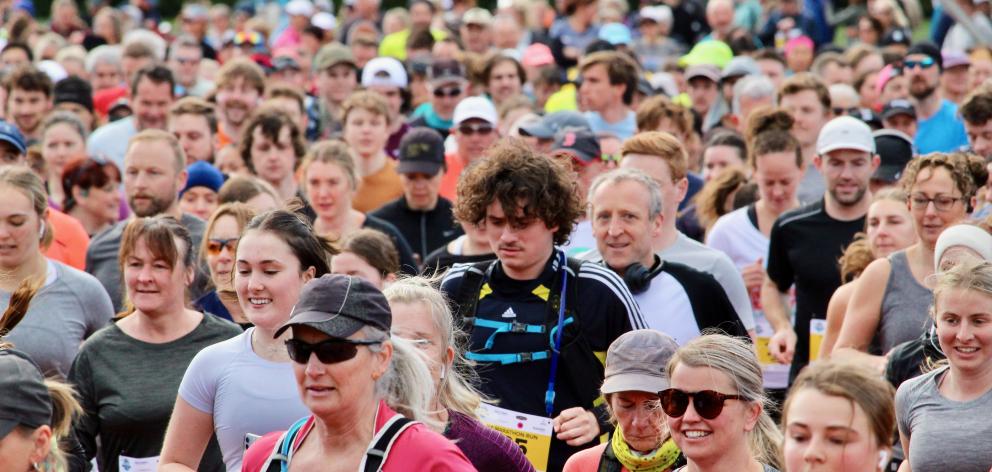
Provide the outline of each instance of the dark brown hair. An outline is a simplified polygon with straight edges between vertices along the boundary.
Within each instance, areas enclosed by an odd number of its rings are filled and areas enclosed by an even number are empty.
[[[16,69],[3,81],[4,87],[9,95],[14,90],[21,90],[31,92],[42,92],[47,98],[51,98],[53,94],[53,83],[50,77],[46,73],[29,64],[21,66]]]
[[[90,188],[102,188],[112,181],[120,184],[122,177],[120,171],[113,162],[103,162],[97,161],[92,158],[80,158],[72,161],[64,167],[61,179],[61,183],[65,198],[63,202],[63,211],[70,212],[77,204],[73,197],[72,188],[77,187],[88,192]]]
[[[255,128],[260,128],[263,135],[273,142],[278,142],[280,133],[284,128],[288,128],[290,132],[290,139],[296,158],[294,168],[298,166],[300,159],[305,153],[305,141],[302,133],[298,126],[284,111],[271,107],[263,107],[252,115],[242,129],[242,138],[239,144],[239,151],[247,169],[254,175],[255,171],[251,157],[251,151],[253,144]]]
[[[771,153],[788,152],[794,152],[796,158],[795,163],[801,170],[803,166],[803,159],[801,151],[801,146],[797,139],[792,135],[791,130],[794,125],[795,121],[790,114],[781,108],[775,109],[766,107],[757,110],[749,116],[745,132],[750,148],[750,154],[748,158],[749,166],[753,169],[757,169],[757,158]]]
[[[637,88],[639,72],[639,66],[629,55],[616,51],[599,51],[583,56],[578,67],[582,74],[590,67],[600,64],[605,66],[610,85],[617,85],[622,84],[626,86],[623,96],[623,103],[627,105],[631,104],[633,96]]]
[[[980,87],[966,97],[959,110],[961,117],[969,124],[975,126],[981,126],[987,123],[992,117],[992,90],[986,87]]]
[[[478,161],[464,171],[457,186],[457,201],[454,211],[456,218],[463,222],[478,224],[487,216],[487,207],[494,202],[499,202],[504,210],[508,223],[512,225],[526,224],[533,219],[541,220],[548,228],[557,227],[554,237],[554,244],[563,244],[568,238],[582,211],[580,200],[571,171],[562,163],[535,152],[521,140],[508,138],[498,143],[488,151],[485,158]]]
[[[272,210],[256,216],[249,222],[242,233],[242,238],[250,231],[268,232],[279,238],[290,248],[300,265],[300,271],[305,271],[310,267],[314,267],[315,271],[314,277],[318,278],[325,274],[330,273],[330,257],[339,253],[327,238],[317,235],[306,218],[292,209],[286,210]]]

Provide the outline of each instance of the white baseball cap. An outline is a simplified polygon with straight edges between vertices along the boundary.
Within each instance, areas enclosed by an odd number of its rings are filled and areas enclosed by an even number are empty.
[[[836,150],[843,149],[851,149],[876,154],[875,144],[871,128],[864,122],[856,118],[848,116],[842,116],[833,119],[823,126],[817,140],[817,152],[820,156]]]
[[[361,84],[363,87],[376,86],[393,86],[404,90],[408,85],[408,77],[404,66],[396,59],[392,57],[376,57],[369,61],[363,69],[361,79]]]
[[[324,31],[329,31],[334,30],[337,26],[337,20],[333,15],[327,12],[322,11],[315,14],[311,19],[311,24],[316,27]]]
[[[295,16],[311,16],[315,13],[313,4],[308,0],[291,0],[285,5],[285,10],[288,15]]]
[[[481,96],[474,96],[465,98],[459,102],[455,108],[453,115],[453,124],[457,125],[469,119],[481,119],[495,126],[498,125],[498,115],[494,106],[490,100]]]

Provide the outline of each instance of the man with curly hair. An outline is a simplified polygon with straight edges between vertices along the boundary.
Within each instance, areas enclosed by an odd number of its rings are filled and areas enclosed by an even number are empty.
[[[536,153],[521,141],[507,140],[490,149],[485,158],[466,169],[457,188],[458,199],[453,212],[460,222],[481,225],[498,260],[473,264],[456,264],[443,279],[442,288],[456,304],[457,317],[468,336],[467,358],[475,362],[482,381],[480,387],[487,396],[499,400],[499,407],[517,412],[553,418],[554,430],[546,469],[541,458],[535,462],[538,469],[559,470],[572,453],[595,444],[595,439],[610,427],[597,389],[602,382],[602,354],[614,339],[627,331],[647,327],[623,280],[605,267],[568,258],[558,246],[565,242],[583,210],[569,168],[550,158]]]

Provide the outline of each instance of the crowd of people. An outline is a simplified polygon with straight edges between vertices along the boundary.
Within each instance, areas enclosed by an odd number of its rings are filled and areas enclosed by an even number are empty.
[[[430,471],[790,472],[987,471],[992,464],[992,179],[992,23],[989,1],[823,0],[501,0],[485,9],[473,0],[413,0],[389,9],[376,0],[184,3],[176,19],[164,19],[155,2],[54,1],[44,21],[30,1],[0,3],[0,390],[0,471]]]

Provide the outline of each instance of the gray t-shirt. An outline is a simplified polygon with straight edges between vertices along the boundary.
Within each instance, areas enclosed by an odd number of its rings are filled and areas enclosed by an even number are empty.
[[[86,271],[96,277],[109,295],[113,305],[114,312],[122,311],[124,300],[124,296],[118,257],[123,230],[130,220],[124,220],[94,237],[91,241],[86,256]],[[193,244],[194,256],[200,245],[205,228],[204,222],[197,217],[187,214],[183,214],[179,222],[189,230]],[[201,284],[195,283],[191,290],[191,299],[197,299],[203,293],[198,293]],[[198,270],[198,277],[201,275]]]
[[[910,445],[909,459],[912,471],[966,472],[987,471],[992,467],[992,422],[989,417],[992,410],[992,389],[973,401],[961,402],[949,400],[940,393],[938,387],[949,367],[944,367],[904,382],[899,388],[895,399],[899,431]]]
[[[801,204],[804,205],[811,203],[823,198],[826,191],[826,185],[825,178],[813,164],[809,164],[797,189],[797,197]]]
[[[97,457],[101,471],[118,471],[120,462],[128,458],[132,460],[159,456],[182,378],[193,357],[202,349],[242,333],[241,327],[212,315],[204,315],[199,325],[186,335],[171,342],[154,344],[141,341],[126,334],[115,324],[102,329],[84,343],[70,370],[69,379],[77,388],[84,412],[77,422],[75,430],[88,458]],[[198,470],[225,470],[216,441],[212,439]]]
[[[29,354],[46,375],[65,376],[83,341],[108,324],[113,316],[113,310],[109,297],[98,281],[93,276],[58,262],[48,260],[48,278],[45,285],[32,297],[27,313],[6,338],[20,350]],[[0,306],[4,309],[9,305],[11,293],[0,291]]]
[[[688,237],[680,232],[675,242],[667,248],[657,253],[662,260],[674,262],[686,265],[696,270],[712,275],[723,288],[746,330],[755,330],[755,323],[750,298],[739,271],[727,255],[720,251],[706,246]],[[598,250],[594,249],[578,256],[582,259],[592,261],[603,260]]]

